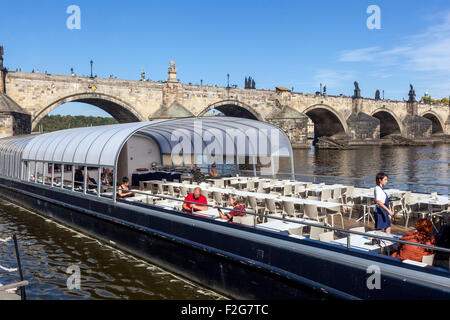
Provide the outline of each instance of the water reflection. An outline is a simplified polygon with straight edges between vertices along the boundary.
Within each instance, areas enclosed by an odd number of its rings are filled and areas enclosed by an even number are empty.
[[[220,299],[219,295],[182,280],[152,265],[104,245],[95,239],[89,238],[0,199],[0,238],[4,238],[15,232],[20,240],[20,249],[25,279],[31,283],[27,288],[27,298],[32,299]],[[13,268],[17,266],[13,243],[0,244],[0,264]],[[81,290],[69,290],[66,283],[69,276],[66,272],[68,267],[75,264],[80,266],[81,274]],[[16,272],[10,273],[0,270],[0,283],[11,283],[19,280]]]
[[[370,186],[374,185],[374,178],[377,172],[384,171],[390,176],[390,187],[396,187],[421,192],[437,191],[445,194],[449,193],[448,186],[431,186],[419,185],[424,183],[443,184],[449,184],[450,163],[449,159],[450,147],[444,144],[437,144],[432,146],[408,147],[390,147],[384,146],[364,147],[353,150],[317,150],[313,149],[307,150],[295,150],[294,153],[296,173],[302,174],[323,175],[356,178],[361,180],[354,180],[355,184]],[[288,170],[286,167],[281,169]]]

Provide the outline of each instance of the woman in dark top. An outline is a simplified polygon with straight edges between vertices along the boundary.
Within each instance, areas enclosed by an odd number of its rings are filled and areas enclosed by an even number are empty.
[[[122,179],[122,183],[119,187],[117,194],[119,198],[123,199],[129,197],[133,197],[136,195],[132,192],[128,191],[129,189],[129,180],[126,176]]]
[[[84,177],[83,170],[81,169],[76,169],[75,172],[74,181],[75,179],[75,187],[83,187],[84,181]]]
[[[391,227],[390,216],[393,216],[395,213],[390,210],[389,201],[389,197],[383,189],[383,187],[387,185],[388,181],[388,176],[383,173],[378,173],[376,176],[376,186],[374,190],[374,197],[376,205],[374,211],[376,224],[375,229],[388,233],[391,233]]]

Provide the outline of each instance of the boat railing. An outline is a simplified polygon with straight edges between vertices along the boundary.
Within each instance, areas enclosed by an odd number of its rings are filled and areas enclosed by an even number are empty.
[[[307,226],[325,229],[331,231],[340,232],[346,234],[347,241],[346,246],[347,249],[351,249],[351,244],[350,239],[351,235],[359,235],[371,238],[393,242],[400,244],[411,245],[447,253],[450,253],[450,249],[441,247],[412,242],[398,239],[394,237],[390,237],[351,230],[330,226],[318,224],[314,221],[308,222],[308,220],[300,221],[282,217],[273,216],[266,214],[262,214],[251,211],[245,211],[219,206],[189,201],[160,194],[151,194],[138,190],[133,190],[132,192],[136,194],[147,195],[147,205],[149,197],[165,199],[184,203],[195,204],[221,210],[239,212],[245,214],[249,214],[255,217],[253,225],[253,229],[256,229],[256,217],[265,218],[269,218],[273,220],[278,220],[284,222],[288,222]],[[119,188],[117,189],[127,192],[131,192],[128,190]],[[158,204],[154,204],[154,206],[158,206]],[[126,198],[122,200],[126,201]],[[208,217],[204,218],[208,220]],[[244,225],[248,227],[252,226]]]
[[[13,240],[17,262],[17,268],[8,268],[0,265],[0,269],[7,272],[14,272],[19,271],[20,282],[13,283],[8,285],[4,285],[0,286],[0,292],[6,292],[9,290],[15,290],[20,289],[21,293],[21,299],[26,301],[26,291],[25,287],[30,283],[24,279],[20,257],[17,237],[14,233],[14,236],[3,239],[0,239],[0,243],[7,243]]]
[[[306,182],[319,183],[340,183],[351,184],[355,187],[360,188],[372,188],[374,185],[374,178],[364,177],[360,178],[354,177],[332,176],[328,175],[317,175],[300,173],[280,172],[276,172],[274,178],[282,179],[292,179],[294,174],[296,180],[301,180]],[[427,182],[396,182],[391,179],[389,184],[393,188],[402,188],[405,186],[413,186],[414,188],[426,193],[430,193],[434,191],[437,191],[444,194],[446,189],[447,193],[450,191],[450,184]],[[251,170],[240,170],[239,172],[241,176],[248,177],[255,177],[255,172]],[[262,177],[261,172],[257,171],[257,176]],[[273,174],[266,177],[273,177]],[[437,190],[435,189],[443,189],[441,190]]]

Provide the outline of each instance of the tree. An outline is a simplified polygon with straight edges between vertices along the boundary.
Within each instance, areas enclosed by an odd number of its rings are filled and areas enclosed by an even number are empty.
[[[45,116],[39,123],[33,131],[38,132],[41,125],[44,132],[49,132],[72,128],[84,127],[92,125],[93,126],[99,126],[103,125],[116,124],[118,123],[114,118],[110,117],[79,116],[70,116],[53,115],[49,116]]]

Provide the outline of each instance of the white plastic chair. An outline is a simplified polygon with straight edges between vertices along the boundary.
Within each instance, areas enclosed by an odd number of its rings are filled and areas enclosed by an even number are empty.
[[[284,185],[283,190],[283,196],[291,196],[292,194],[292,185]]]
[[[323,232],[319,234],[319,239],[320,241],[329,243],[333,241],[334,239],[334,231],[330,231],[332,232]]]
[[[331,189],[322,189],[320,199],[322,201],[327,201],[331,199],[332,198],[331,195]]]
[[[219,206],[223,206],[224,202],[223,200],[222,193],[217,191],[214,191],[213,194],[213,199],[216,203]]]
[[[295,217],[295,209],[294,202],[290,201],[282,201],[283,214],[290,217]]]
[[[311,226],[310,229],[310,231],[309,238],[313,240],[320,240],[320,234],[324,233],[324,231],[325,229],[318,227]]]
[[[254,226],[255,224],[255,220],[256,216],[255,216],[247,214],[244,216],[234,216],[233,219],[233,223],[237,223],[248,226]]]
[[[355,228],[350,228],[349,231],[352,231],[364,233],[366,232],[365,227],[353,227]]]
[[[304,213],[304,217],[308,218],[312,220],[315,220],[319,222],[326,222],[327,220],[327,216],[325,215],[320,215],[317,209],[317,206],[315,205],[309,204],[305,204],[304,207],[305,212]]]
[[[434,261],[435,254],[431,254],[433,255],[426,255],[422,257],[422,263],[426,263],[428,265],[432,266]]]
[[[294,188],[294,196],[301,198],[306,198],[307,196],[306,191],[304,186],[300,184],[296,184]]]
[[[334,227],[334,217],[336,216],[340,216],[342,225],[340,226],[343,228],[345,228],[344,223],[343,216],[341,212],[340,211],[340,206],[337,210],[329,209],[327,211],[327,216],[330,217],[331,217],[331,226]],[[331,199],[327,202],[339,203],[337,204],[342,204],[340,200],[341,199]]]

